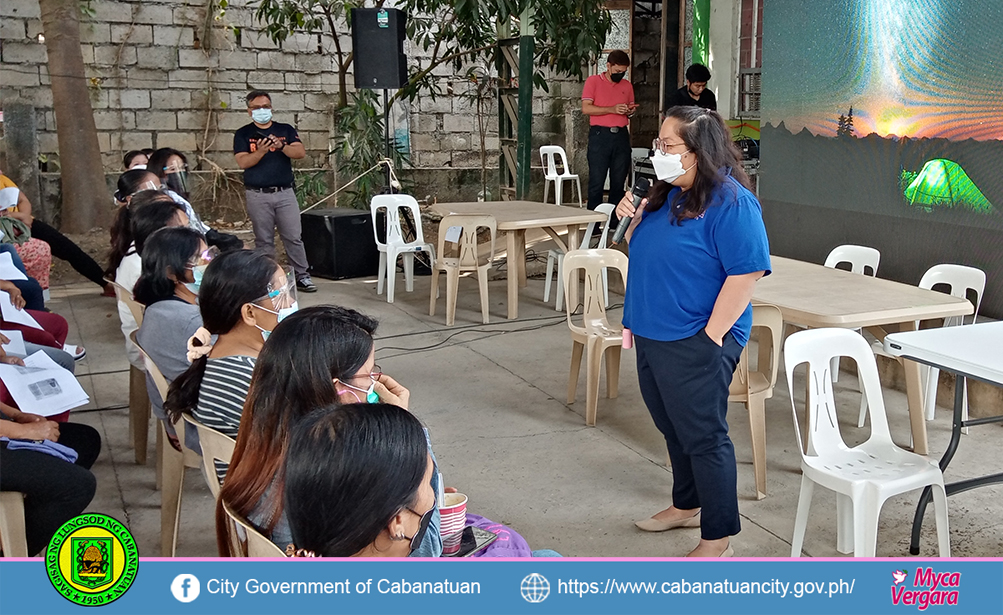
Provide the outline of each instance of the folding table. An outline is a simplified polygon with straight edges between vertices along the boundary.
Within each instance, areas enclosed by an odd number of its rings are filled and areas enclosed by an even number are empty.
[[[1003,386],[1003,326],[1003,321],[962,326],[938,328],[890,334],[884,339],[884,348],[890,354],[935,367],[955,374],[955,396],[951,440],[940,462],[940,469],[945,472],[958,448],[963,427],[1003,422],[1003,415],[962,420],[966,379],[971,378],[998,386]],[[948,496],[982,486],[1003,482],[1003,472],[944,484]],[[930,488],[926,488],[921,496],[914,519],[909,553],[915,555],[919,554],[919,539],[924,514],[931,497]]]

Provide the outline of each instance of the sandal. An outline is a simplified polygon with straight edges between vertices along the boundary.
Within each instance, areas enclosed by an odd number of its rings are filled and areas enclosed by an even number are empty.
[[[78,361],[82,359],[86,356],[86,351],[84,347],[80,346],[75,346],[67,344],[64,344],[62,350],[69,354],[73,357],[74,361]]]

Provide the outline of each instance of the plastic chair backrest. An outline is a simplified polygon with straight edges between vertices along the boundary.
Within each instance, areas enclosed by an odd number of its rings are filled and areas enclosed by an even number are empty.
[[[764,356],[762,347],[763,343],[769,343],[769,365],[757,365],[755,372],[763,374],[770,389],[774,388],[777,380],[782,336],[784,329],[784,322],[781,310],[776,306],[769,304],[754,304],[752,329],[760,328],[765,329],[769,332],[769,336],[762,335],[757,339],[760,346],[759,357]],[[745,387],[743,392],[747,395],[753,393],[749,388],[750,384],[749,349],[747,344],[741,356],[739,365],[736,371],[737,380]]]
[[[918,286],[925,289],[932,289],[935,285],[944,284],[950,287],[949,293],[953,296],[967,299],[970,290],[975,292],[976,298],[974,306],[973,323],[976,321],[985,287],[986,275],[982,270],[972,267],[953,264],[940,264],[932,267],[924,273]],[[950,317],[945,320],[945,326],[960,325],[963,321],[963,317]]]
[[[545,170],[545,177],[549,178],[571,174],[565,150],[560,146],[549,145],[540,147],[540,152],[542,164]],[[560,158],[560,164],[563,169],[563,173],[558,173],[557,168],[557,162],[555,158]]]
[[[404,194],[385,194],[373,196],[370,206],[375,239],[379,247],[385,248],[389,244],[401,245],[408,243],[403,237],[400,210],[405,209],[410,210],[414,222],[416,237],[413,243],[424,243],[419,204],[412,196]],[[381,243],[377,231],[377,213],[379,209],[386,209],[386,241]]]
[[[606,215],[606,220],[602,222],[599,245],[596,247],[601,249],[607,247],[608,228],[610,223],[611,214],[615,209],[616,205],[609,203],[602,203],[595,208],[595,213],[601,213]],[[587,226],[581,243],[579,249],[584,250],[590,248],[590,244],[597,222],[590,222]]]
[[[243,528],[246,533],[246,557],[259,557],[274,558],[278,557],[285,558],[286,554],[276,545],[248,521],[233,511],[229,504],[224,500],[222,504],[224,510],[231,523],[239,527]]]
[[[152,378],[157,389],[161,396],[162,400],[166,400],[169,385],[157,366],[139,343],[137,337],[138,330],[130,333],[130,339],[141,352],[147,372]]]
[[[604,336],[618,334],[621,330],[611,328],[606,317],[605,300],[602,273],[605,268],[614,268],[619,271],[625,287],[628,273],[628,256],[618,250],[608,249],[588,249],[586,250],[572,250],[565,255],[563,263],[563,282],[566,298],[573,279],[577,284],[579,268],[585,270],[585,292],[583,300],[583,325],[576,325],[572,319],[572,312],[578,308],[566,301],[566,310],[568,326],[573,332],[584,335],[596,334]]]
[[[138,326],[142,324],[143,318],[145,311],[144,306],[134,299],[131,291],[122,285],[109,278],[104,278],[105,281],[113,286],[116,292],[117,300],[123,302],[129,309]]]
[[[490,251],[488,255],[488,265],[494,258],[497,227],[496,219],[489,215],[477,215],[451,214],[441,218],[438,235],[438,251],[440,266],[448,262],[452,264],[456,263],[460,270],[476,269],[480,264],[477,236],[479,228],[488,228],[490,232]],[[445,248],[445,236],[449,228],[458,226],[462,228],[460,240],[457,244],[458,256],[448,257]]]
[[[804,450],[793,393],[793,377],[795,368],[807,361],[810,397],[808,412],[808,426],[809,450],[821,456],[847,448],[840,434],[830,370],[831,358],[847,356],[855,361],[870,415],[871,432],[868,440],[881,444],[893,445],[888,427],[874,353],[865,338],[857,332],[847,329],[823,328],[796,332],[788,337],[784,345],[784,358],[799,449]]]
[[[234,450],[235,441],[231,438],[216,430],[206,426],[187,414],[182,414],[183,419],[197,429],[202,455],[202,461],[209,486],[214,497],[218,498],[221,487],[214,462],[219,461],[225,464],[229,464]]]
[[[841,245],[833,249],[826,258],[824,267],[834,268],[841,263],[846,262],[851,264],[851,272],[857,274],[875,276],[877,271],[880,259],[880,252],[876,249],[870,247],[854,245]],[[870,267],[872,271],[868,275],[864,267]]]

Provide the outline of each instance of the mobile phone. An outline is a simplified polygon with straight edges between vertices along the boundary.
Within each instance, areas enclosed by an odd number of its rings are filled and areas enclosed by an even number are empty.
[[[260,140],[268,139],[270,135],[266,135],[266,134],[260,131],[255,132],[255,137]]]
[[[494,533],[477,527],[469,526],[462,530],[461,540],[459,549],[456,553],[444,556],[449,557],[468,557],[482,550],[495,541],[499,536]]]

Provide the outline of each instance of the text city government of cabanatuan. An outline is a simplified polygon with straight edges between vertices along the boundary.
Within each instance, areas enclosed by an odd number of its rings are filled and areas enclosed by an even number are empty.
[[[219,594],[235,597],[242,592],[249,594],[367,594],[373,593],[390,594],[481,594],[480,582],[456,581],[445,579],[438,581],[410,581],[403,579],[370,579],[353,582],[349,579],[334,581],[272,581],[249,578],[242,582],[215,578],[207,580],[206,591],[211,594]]]

